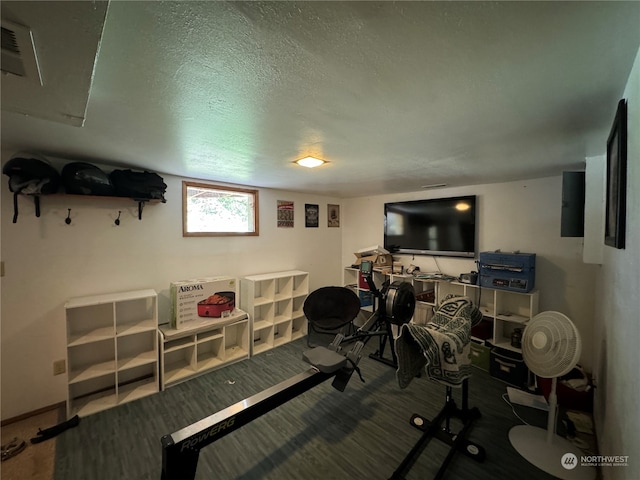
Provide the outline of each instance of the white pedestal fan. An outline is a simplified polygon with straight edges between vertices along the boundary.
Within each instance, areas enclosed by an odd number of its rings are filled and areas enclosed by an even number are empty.
[[[549,401],[549,412],[546,431],[541,428],[525,425],[513,427],[509,433],[509,439],[513,447],[528,461],[542,470],[563,480],[592,480],[596,478],[596,470],[592,466],[580,466],[580,457],[585,454],[568,440],[555,434],[557,402],[556,389],[557,378],[569,373],[579,360],[581,352],[581,339],[579,333],[569,318],[560,312],[547,311],[536,315],[526,327],[523,334],[522,343],[523,359],[530,370],[539,377],[552,379]]]

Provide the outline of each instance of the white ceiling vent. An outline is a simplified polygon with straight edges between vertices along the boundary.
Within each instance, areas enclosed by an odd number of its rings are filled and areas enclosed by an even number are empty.
[[[1,24],[1,69],[3,73],[15,75],[29,81],[42,85],[42,80],[36,54],[34,41],[32,31],[27,27],[10,22],[2,19]]]

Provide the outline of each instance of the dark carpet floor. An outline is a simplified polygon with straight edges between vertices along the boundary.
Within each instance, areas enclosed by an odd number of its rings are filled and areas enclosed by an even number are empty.
[[[344,392],[336,391],[328,381],[302,394],[209,446],[201,451],[196,479],[244,479],[311,480],[337,479],[388,479],[421,435],[409,423],[410,415],[415,412],[432,419],[443,406],[445,387],[423,378],[416,378],[407,389],[399,390],[393,368],[364,356],[360,363],[365,384],[355,374]],[[160,479],[162,454],[160,438],[306,370],[310,366],[302,360],[302,352],[308,347],[305,338],[167,389],[159,393],[82,419],[79,426],[62,433],[57,439],[55,480],[93,480]],[[456,455],[445,478],[465,480],[527,479],[544,480],[553,478],[528,463],[509,445],[508,430],[520,422],[502,398],[507,386],[480,369],[475,369],[470,382],[470,406],[478,406],[482,415],[471,431],[470,439],[486,448],[487,458],[483,464],[461,455]],[[433,477],[448,450],[443,443],[433,440],[421,456],[406,478],[425,480]],[[520,416],[530,423],[546,427],[546,413],[524,407],[516,407]],[[369,354],[377,346],[372,340],[365,351]],[[454,392],[457,402],[460,392],[457,388]]]

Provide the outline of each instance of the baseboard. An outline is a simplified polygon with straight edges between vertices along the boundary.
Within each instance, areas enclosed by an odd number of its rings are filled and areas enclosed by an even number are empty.
[[[38,409],[33,411],[29,412],[10,418],[0,421],[0,428],[10,424],[15,423],[40,414],[54,410],[59,410],[64,412],[67,402],[63,401],[58,403],[44,407]]]

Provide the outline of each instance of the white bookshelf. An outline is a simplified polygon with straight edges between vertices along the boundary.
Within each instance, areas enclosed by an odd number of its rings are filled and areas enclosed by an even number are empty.
[[[240,307],[247,312],[251,321],[251,354],[255,355],[305,336],[307,332],[307,320],[303,311],[304,302],[309,293],[309,273],[297,270],[247,276],[240,279]]]
[[[384,274],[374,271],[374,281],[379,289],[385,280],[396,281],[405,281],[413,285],[417,298],[413,321],[420,324],[426,323],[430,320],[433,307],[437,305],[449,294],[462,295],[469,297],[482,311],[484,319],[492,322],[492,334],[490,338],[477,340],[488,340],[495,346],[518,352],[522,350],[511,345],[511,336],[515,328],[524,328],[529,321],[538,313],[539,303],[539,294],[536,289],[526,293],[492,288],[452,281],[447,281],[434,278],[417,278],[411,275],[401,274]],[[358,268],[346,267],[344,271],[344,284],[358,293],[369,289],[363,287]]]
[[[161,368],[160,381],[162,390],[166,388],[221,367],[249,358],[250,352],[250,327],[247,313],[239,309],[234,309],[229,316],[214,319],[207,319],[193,324],[186,328],[174,329],[168,324],[160,326],[158,335],[160,348]]]
[[[65,305],[67,336],[67,416],[86,416],[117,405],[157,392],[159,388],[158,375],[158,354],[156,338],[157,326],[157,294],[153,289],[81,297],[69,299]]]

